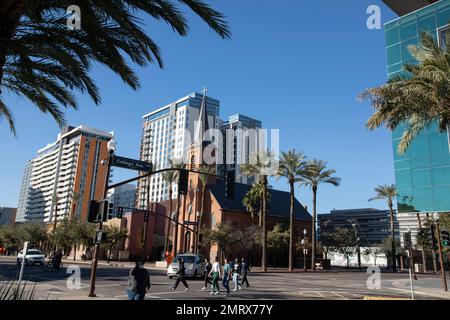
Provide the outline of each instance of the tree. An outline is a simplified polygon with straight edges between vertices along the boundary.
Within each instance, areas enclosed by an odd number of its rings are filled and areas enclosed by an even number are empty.
[[[198,170],[202,173],[199,174],[199,178],[202,184],[202,189],[201,206],[200,213],[198,221],[198,231],[197,229],[198,234],[202,234],[203,220],[204,212],[205,198],[207,190],[208,180],[210,174],[214,174],[216,172],[215,171],[212,167],[208,166],[203,166]],[[197,249],[198,245],[198,243],[196,247]]]
[[[294,242],[294,223],[295,215],[294,211],[295,205],[295,183],[300,182],[302,178],[305,173],[306,162],[304,161],[306,157],[302,152],[298,152],[294,149],[287,152],[282,152],[281,155],[279,165],[278,177],[283,177],[287,179],[290,186],[290,215],[289,238],[289,271],[293,271],[293,256],[295,243]]]
[[[397,256],[406,256],[406,254],[405,250],[401,247],[399,238],[395,240],[394,247],[392,247],[392,242],[390,237],[384,240],[380,245],[381,249],[381,252],[384,253],[387,258],[390,259],[391,264],[394,264],[396,260]]]
[[[67,253],[69,248],[72,248],[76,241],[75,233],[73,231],[74,226],[76,221],[65,218],[59,225],[57,229],[53,229],[52,233],[50,236],[50,240],[56,248],[60,248]]]
[[[165,240],[164,247],[164,254],[168,251],[169,247],[169,240],[171,221],[170,221],[173,210],[172,202],[173,198],[173,186],[176,182],[178,178],[178,171],[174,170],[170,170],[172,171],[167,171],[163,173],[162,172],[162,177],[168,186],[169,202],[169,212],[166,218],[167,218],[167,227]],[[171,168],[176,168],[176,166],[172,160],[169,160],[170,169]]]
[[[315,260],[317,239],[316,234],[317,200],[317,196],[318,186],[321,184],[330,184],[335,186],[339,186],[341,179],[333,176],[336,172],[336,170],[332,169],[331,170],[327,169],[327,162],[320,160],[313,159],[306,162],[306,169],[303,175],[303,178],[300,184],[306,186],[310,187],[313,193],[313,207],[312,232],[311,240],[312,242],[312,251],[311,268],[314,272],[315,268]]]
[[[72,202],[72,207],[71,218],[74,218],[76,214],[76,207],[77,203],[81,197],[81,194],[78,192],[74,191],[72,194],[71,198]]]
[[[263,187],[263,183],[260,181],[255,184],[252,187],[246,194],[243,199],[243,204],[246,209],[251,215],[253,220],[255,212],[259,212],[259,226],[262,226],[262,207]],[[266,195],[266,199],[267,203],[271,201],[271,196],[270,187],[267,188]]]
[[[120,244],[128,237],[128,231],[119,227],[115,226],[105,226],[104,231],[106,234],[106,241],[103,242],[102,245],[107,251],[107,260],[108,264],[110,262],[112,258],[112,254],[113,250],[117,249]]]
[[[404,66],[405,75],[395,77],[383,86],[369,89],[361,94],[361,100],[368,100],[376,111],[368,121],[366,125],[371,131],[385,125],[389,130],[394,130],[401,125],[405,127],[404,133],[398,147],[399,154],[404,154],[416,136],[437,120],[440,132],[446,132],[450,124],[450,45],[442,49],[430,33],[422,32],[419,46],[411,45],[407,48],[419,64],[415,65],[408,64]],[[450,43],[450,34],[447,32],[447,43]]]
[[[71,235],[72,240],[73,238],[73,254],[74,252],[73,258],[74,262],[76,260],[76,256],[77,250],[81,244],[86,248],[87,248],[91,245],[95,236],[96,230],[94,224],[84,223],[78,218],[73,215],[71,220],[70,218],[70,228],[69,228]]]
[[[208,229],[204,229],[204,236],[207,243],[213,243],[218,245],[220,254],[221,260],[229,255],[238,244],[239,246],[243,237],[243,232],[239,230],[233,225],[230,223],[222,223],[212,230]]]
[[[41,247],[40,246],[47,238],[47,229],[44,223],[27,223],[20,225],[16,228],[15,228],[18,235],[22,243],[28,241],[31,246]]]
[[[268,182],[268,177],[276,175],[277,172],[274,170],[275,158],[273,153],[269,150],[265,151],[261,151],[251,156],[251,159],[249,164],[242,166],[242,174],[253,175],[260,177],[260,181],[262,184],[262,205],[261,209],[262,223],[263,232],[262,251],[262,263],[261,263],[263,272],[267,272],[267,258],[266,254],[267,244],[267,221],[266,216],[267,204]]]
[[[93,64],[100,63],[118,75],[127,85],[136,91],[140,86],[139,79],[127,61],[131,61],[141,67],[156,62],[163,68],[163,63],[159,47],[143,30],[143,18],[150,17],[167,23],[179,36],[187,36],[189,28],[187,19],[183,12],[172,0],[119,0],[115,1],[43,0],[28,1],[20,0],[3,0],[0,10],[0,20],[2,24],[0,31],[0,94],[7,91],[27,98],[43,112],[51,115],[61,127],[65,122],[64,115],[59,107],[78,109],[78,104],[71,90],[76,89],[89,94],[96,105],[102,101],[98,89],[89,73]],[[222,38],[229,38],[231,34],[224,16],[201,0],[180,0]],[[78,5],[81,12],[81,28],[69,28],[66,10],[70,5]],[[15,135],[14,119],[10,110],[0,99],[0,118],[6,118],[12,131]]]
[[[267,241],[267,245],[271,256],[273,261],[273,265],[276,266],[277,258],[284,256],[289,249],[289,245],[290,233],[288,229],[285,225],[281,224],[276,224],[272,230],[268,232]]]
[[[52,195],[52,206],[54,206],[53,215],[54,215],[54,219],[53,228],[52,232],[55,232],[57,227],[58,213],[58,203],[60,199],[60,198],[57,193]]]
[[[349,258],[355,253],[356,249],[356,243],[357,241],[356,236],[353,230],[342,228],[337,228],[331,235],[333,245],[331,246],[331,250],[344,256],[346,260],[347,264],[347,269],[349,266]]]
[[[379,200],[384,200],[386,201],[390,211],[390,220],[391,242],[391,246],[392,256],[394,257],[393,261],[392,266],[393,271],[396,272],[397,268],[396,264],[395,239],[394,211],[393,206],[393,202],[397,196],[397,191],[395,185],[381,185],[375,188],[376,196],[368,200],[370,201]]]

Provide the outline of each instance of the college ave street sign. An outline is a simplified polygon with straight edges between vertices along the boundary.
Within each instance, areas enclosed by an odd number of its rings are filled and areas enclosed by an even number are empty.
[[[147,172],[149,173],[153,171],[153,164],[151,163],[136,160],[117,156],[114,156],[112,162],[112,166],[138,171]]]
[[[188,225],[195,226],[197,225],[197,222],[188,221],[184,221],[184,225]]]

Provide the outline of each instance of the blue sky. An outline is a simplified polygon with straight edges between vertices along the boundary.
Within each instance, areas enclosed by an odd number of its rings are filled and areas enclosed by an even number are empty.
[[[101,90],[103,104],[97,108],[88,97],[78,94],[81,110],[66,112],[67,122],[72,125],[84,125],[115,132],[118,143],[118,154],[135,158],[139,155],[142,115],[207,85],[210,95],[221,101],[221,114],[224,119],[237,112],[262,120],[265,128],[280,128],[281,149],[286,150],[294,148],[305,152],[309,157],[326,160],[342,179],[341,187],[319,186],[318,212],[324,213],[334,208],[339,209],[369,207],[386,208],[384,203],[367,203],[376,185],[394,183],[393,158],[390,133],[384,129],[369,133],[363,126],[371,113],[370,107],[357,101],[358,94],[366,88],[386,82],[386,59],[384,47],[384,31],[366,29],[367,7],[373,3],[381,7],[383,24],[396,16],[379,0],[318,0],[314,1],[294,0],[264,1],[258,0],[217,0],[209,2],[227,16],[233,33],[232,40],[221,40],[196,17],[190,14],[191,30],[189,37],[182,38],[173,33],[167,25],[151,20],[147,21],[146,29],[162,49],[165,67],[162,71],[153,65],[143,69],[136,68],[143,87],[135,93],[110,72],[97,65],[91,72]],[[19,136],[13,137],[4,121],[0,122],[0,206],[17,206],[23,167],[26,162],[34,156],[37,150],[55,139],[59,130],[51,118],[38,112],[28,101],[12,96],[2,97],[13,110]],[[311,192],[305,188],[297,190],[297,196],[303,204],[311,208]],[[288,190],[286,180],[272,181],[275,188]],[[130,173],[116,170],[115,179],[130,177]]]

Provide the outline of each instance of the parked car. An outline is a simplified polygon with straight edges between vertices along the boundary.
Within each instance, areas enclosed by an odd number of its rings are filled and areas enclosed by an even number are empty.
[[[173,262],[169,266],[167,272],[167,276],[171,279],[176,276],[179,269],[178,259],[181,258],[184,263],[185,269],[185,277],[193,277],[195,278],[199,276],[204,277],[205,262],[205,258],[201,255],[189,254],[181,254],[176,257]]]
[[[25,258],[25,264],[28,265],[32,265],[36,264],[43,265],[45,261],[45,255],[39,250],[35,249],[31,249],[29,250],[28,250],[26,255]],[[17,256],[17,263],[19,266],[22,262],[23,257],[24,258],[23,250],[21,250]]]
[[[0,255],[6,255],[6,248],[2,247],[0,247]]]

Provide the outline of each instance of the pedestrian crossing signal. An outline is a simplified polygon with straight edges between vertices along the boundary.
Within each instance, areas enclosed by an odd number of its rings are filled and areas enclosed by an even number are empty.
[[[448,247],[450,244],[450,233],[447,231],[441,231],[441,235],[442,243],[443,246]]]
[[[91,200],[90,203],[88,217],[88,222],[91,223],[96,223],[99,221],[99,217],[100,205],[96,200]]]
[[[118,212],[117,217],[118,219],[122,219],[123,218],[124,208],[122,207],[118,207]]]
[[[187,170],[183,169],[182,168],[179,172],[179,176],[178,193],[181,195],[187,195],[188,191],[188,185],[189,173]]]

